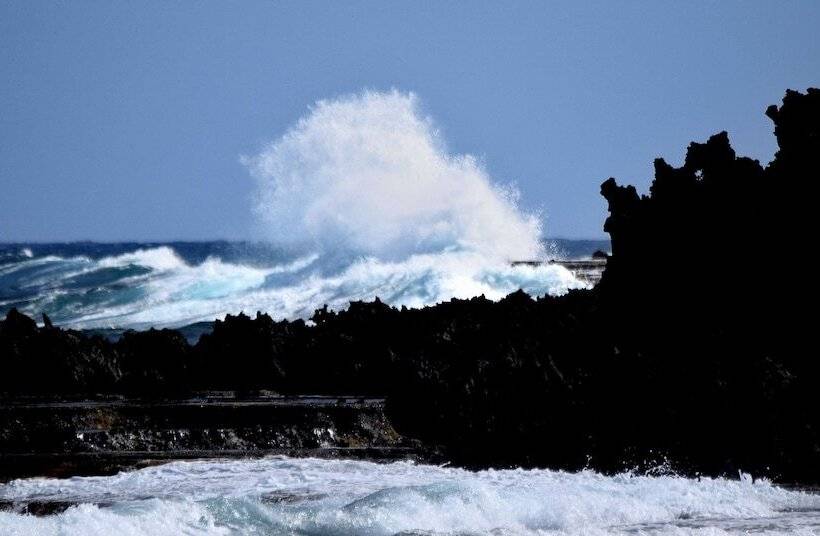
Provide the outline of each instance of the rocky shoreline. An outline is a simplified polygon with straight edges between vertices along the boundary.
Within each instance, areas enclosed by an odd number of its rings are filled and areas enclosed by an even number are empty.
[[[816,291],[815,277],[791,279],[779,258],[762,249],[775,242],[799,252],[814,236],[814,182],[820,175],[820,89],[787,93],[781,106],[767,109],[780,149],[769,165],[736,155],[725,132],[689,146],[683,166],[675,167],[658,158],[648,196],[608,179],[601,187],[611,212],[603,229],[611,235],[612,252],[594,289],[570,291],[566,296],[532,298],[519,290],[496,303],[481,297],[414,310],[391,308],[380,301],[351,303],[346,311],[317,310],[310,325],[300,320],[276,322],[267,314],[229,316],[191,345],[177,330],[126,332],[117,342],[56,327],[44,316],[42,327],[13,309],[0,324],[0,392],[5,393],[0,437],[19,451],[39,419],[13,407],[25,395],[60,401],[99,395],[156,400],[186,400],[202,390],[231,390],[251,400],[266,390],[293,397],[313,392],[335,398],[347,394],[383,399],[384,428],[374,436],[361,435],[365,446],[388,431],[440,449],[443,458],[470,468],[524,466],[576,469],[587,467],[606,472],[661,466],[687,474],[736,475],[741,471],[787,483],[820,484],[820,419],[816,391],[820,368],[813,354],[812,316],[805,311]],[[741,272],[728,275],[714,268],[732,264],[740,251],[755,257]],[[103,435],[102,445],[116,446],[115,437]],[[257,446],[250,440],[239,451],[251,451]],[[293,437],[306,438],[307,426]]]
[[[276,455],[359,458],[382,460],[419,459],[429,454],[416,442],[403,438],[394,430],[385,414],[384,399],[372,398],[310,396],[286,397],[269,394],[238,398],[233,393],[209,392],[185,399],[141,399],[110,397],[91,400],[56,401],[52,399],[24,398],[0,403],[0,422],[5,423],[0,438],[0,480],[29,475],[58,476],[111,474],[126,468],[144,466],[173,459],[223,458]]]

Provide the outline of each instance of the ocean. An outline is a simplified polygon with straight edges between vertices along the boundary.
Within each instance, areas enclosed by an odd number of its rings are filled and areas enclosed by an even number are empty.
[[[0,484],[0,535],[212,535],[536,535],[630,535],[820,534],[820,494],[785,488],[740,473],[737,479],[687,478],[664,473],[604,475],[589,471],[574,473],[533,469],[469,471],[451,467],[401,462],[388,463],[272,457],[263,459],[179,461],[108,476],[22,479]],[[380,299],[396,306],[420,307],[456,297],[486,296],[495,300],[521,287],[532,295],[559,294],[587,285],[560,265],[512,265],[509,259],[484,255],[468,249],[449,248],[436,252],[414,252],[399,258],[291,249],[261,243],[221,242],[8,244],[0,246],[0,315],[15,307],[30,315],[48,314],[56,325],[92,330],[206,325],[228,313],[265,311],[277,318],[308,318],[317,307],[344,308],[350,300]],[[610,247],[607,241],[545,241],[540,259],[583,259]],[[39,517],[14,511],[26,503],[59,501],[69,507],[53,515]]]
[[[145,329],[151,327],[180,327],[221,318],[228,314],[266,312],[278,319],[310,318],[315,310],[326,304],[333,309],[343,309],[350,301],[379,299],[394,306],[420,307],[451,299],[483,295],[495,300],[521,288],[533,295],[558,294],[587,286],[566,269],[558,265],[512,266],[509,259],[489,255],[480,251],[454,247],[435,252],[413,252],[392,258],[352,252],[276,246],[264,243],[214,241],[210,242],[5,244],[0,246],[0,316],[13,307],[38,319],[45,312],[57,326],[81,329]],[[540,258],[585,258],[597,250],[610,248],[607,241],[550,240],[545,243]]]
[[[251,460],[181,461],[106,477],[77,477],[63,480],[27,479],[0,485],[0,501],[58,500],[77,504],[54,516],[38,517],[0,511],[0,534],[7,535],[217,535],[541,535],[629,535],[818,534],[820,530],[820,495],[784,489],[742,474],[740,479],[688,479],[670,475],[640,476],[629,474],[606,476],[589,471],[568,473],[545,470],[494,470],[471,472],[460,469],[401,462],[384,464],[349,460],[298,459],[275,457]]]

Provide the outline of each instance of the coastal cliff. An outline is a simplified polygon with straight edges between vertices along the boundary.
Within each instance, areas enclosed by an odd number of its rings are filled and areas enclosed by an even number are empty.
[[[603,228],[611,235],[612,251],[600,283],[591,290],[574,290],[561,297],[531,297],[520,290],[495,303],[482,297],[451,301],[420,309],[393,308],[379,301],[351,303],[346,311],[317,310],[310,325],[300,320],[276,322],[267,314],[228,316],[191,346],[176,330],[128,332],[116,342],[52,326],[47,317],[39,328],[33,320],[13,310],[0,325],[0,389],[10,401],[27,394],[56,399],[102,393],[144,397],[184,397],[201,390],[228,389],[248,398],[265,389],[288,395],[311,393],[386,397],[386,415],[399,434],[442,447],[445,458],[468,467],[533,466],[610,471],[664,465],[689,474],[733,474],[741,471],[791,482],[820,483],[820,417],[815,392],[819,371],[805,307],[816,288],[815,277],[794,277],[781,265],[782,257],[769,249],[775,237],[799,250],[814,234],[811,220],[814,184],[820,173],[820,90],[788,91],[781,106],[768,108],[780,149],[769,166],[736,155],[725,132],[689,146],[684,164],[678,169],[659,159],[655,163],[655,178],[646,196],[609,178],[601,187],[611,212]],[[741,270],[726,272],[742,254],[752,258]]]

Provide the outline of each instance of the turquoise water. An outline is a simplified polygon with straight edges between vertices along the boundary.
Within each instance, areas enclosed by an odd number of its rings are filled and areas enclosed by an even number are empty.
[[[820,534],[820,496],[782,488],[745,476],[739,480],[705,479],[694,480],[673,476],[602,475],[588,471],[573,474],[546,470],[507,470],[470,472],[458,469],[401,462],[385,464],[358,461],[276,458],[254,460],[176,462],[108,477],[19,480],[0,486],[0,500],[59,500],[80,503],[55,516],[39,517],[0,512],[0,534],[38,535],[231,534],[391,535],[396,534],[524,535],[541,534],[592,535],[619,534]]]
[[[559,294],[585,285],[561,266],[510,266],[508,260],[457,247],[433,253],[412,253],[392,260],[351,253],[286,249],[255,243],[207,242],[201,243],[49,244],[19,244],[0,246],[0,315],[15,307],[37,318],[45,311],[57,325],[76,328],[145,328],[151,326],[177,327],[216,319],[230,313],[265,311],[277,318],[308,318],[325,303],[336,310],[346,307],[350,300],[372,300],[377,297],[394,306],[420,307],[451,299],[483,295],[496,300],[520,288],[534,295]],[[564,242],[544,248],[544,256],[590,255],[597,242]]]

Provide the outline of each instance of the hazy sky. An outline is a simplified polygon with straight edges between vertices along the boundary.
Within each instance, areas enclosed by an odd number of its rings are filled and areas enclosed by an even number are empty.
[[[255,184],[239,157],[256,154],[301,118],[313,102],[368,89],[414,91],[424,113],[433,117],[451,153],[476,155],[496,182],[516,182],[524,209],[542,211],[547,236],[601,237],[606,211],[597,189],[609,175],[647,189],[656,155],[679,164],[688,143],[726,129],[739,153],[768,161],[775,149],[770,122],[762,115],[767,105],[779,102],[785,89],[820,85],[820,2],[659,2],[392,2],[57,2],[4,0],[0,5],[0,241],[252,238],[251,192]]]

